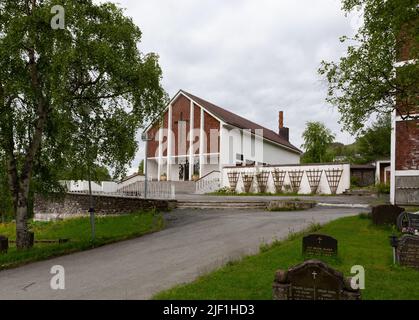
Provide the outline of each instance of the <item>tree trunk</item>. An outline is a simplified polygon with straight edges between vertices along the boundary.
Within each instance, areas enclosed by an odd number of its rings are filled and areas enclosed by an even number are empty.
[[[33,245],[34,237],[33,233],[29,231],[28,224],[28,208],[29,186],[29,181],[24,181],[22,187],[19,191],[17,207],[16,216],[16,246],[18,250],[27,249],[31,248]]]

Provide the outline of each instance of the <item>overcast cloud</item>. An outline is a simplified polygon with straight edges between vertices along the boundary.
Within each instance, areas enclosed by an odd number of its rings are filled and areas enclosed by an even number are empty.
[[[289,127],[291,142],[300,148],[303,142],[301,136],[307,121],[322,121],[337,135],[337,141],[350,144],[353,140],[350,135],[341,132],[341,127],[338,123],[339,113],[325,102],[326,86],[317,73],[321,60],[337,60],[347,49],[338,41],[340,36],[353,34],[359,20],[358,16],[345,17],[339,0],[179,0],[116,0],[121,7],[126,8],[126,14],[132,17],[144,34],[140,47],[143,52],[157,52],[160,56],[160,63],[164,74],[163,85],[170,96],[183,89],[262,125],[277,131],[279,110],[285,111],[285,125]],[[142,147],[132,166],[135,170],[144,154]]]

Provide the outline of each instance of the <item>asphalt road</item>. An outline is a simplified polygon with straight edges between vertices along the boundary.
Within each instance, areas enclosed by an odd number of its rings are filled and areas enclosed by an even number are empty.
[[[166,214],[168,228],[160,232],[135,239],[114,244],[88,251],[82,252],[31,264],[11,270],[0,271],[0,299],[150,299],[153,294],[178,284],[191,281],[201,274],[206,273],[233,259],[257,252],[261,243],[283,238],[291,231],[298,231],[308,227],[311,222],[324,223],[345,216],[358,214],[360,209],[318,207],[307,211],[295,212],[276,212],[236,210],[176,210]],[[51,277],[50,270],[55,264],[65,267],[65,290],[52,290],[50,285]]]

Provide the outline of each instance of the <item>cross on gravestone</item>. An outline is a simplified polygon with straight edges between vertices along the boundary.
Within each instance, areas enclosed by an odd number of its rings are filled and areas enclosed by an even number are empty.
[[[337,255],[338,249],[337,244],[338,244],[336,239],[327,235],[311,234],[303,238],[302,249],[303,254],[308,255],[319,255],[330,256]]]
[[[398,216],[397,221],[397,226],[399,230],[403,232],[404,229],[419,230],[419,214],[414,214],[406,212],[403,212]]]
[[[359,289],[353,290],[350,285],[352,279],[346,278],[342,274],[321,261],[315,260],[309,260],[287,270],[277,270],[273,286],[273,294],[274,300],[361,300],[361,294]]]

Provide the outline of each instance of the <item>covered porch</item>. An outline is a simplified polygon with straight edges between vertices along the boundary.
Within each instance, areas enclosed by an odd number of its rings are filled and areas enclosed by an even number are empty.
[[[178,156],[155,158],[148,158],[147,161],[148,180],[155,181],[196,181],[214,171],[220,171],[219,153],[215,154],[207,154],[202,156],[198,155],[192,156]]]

